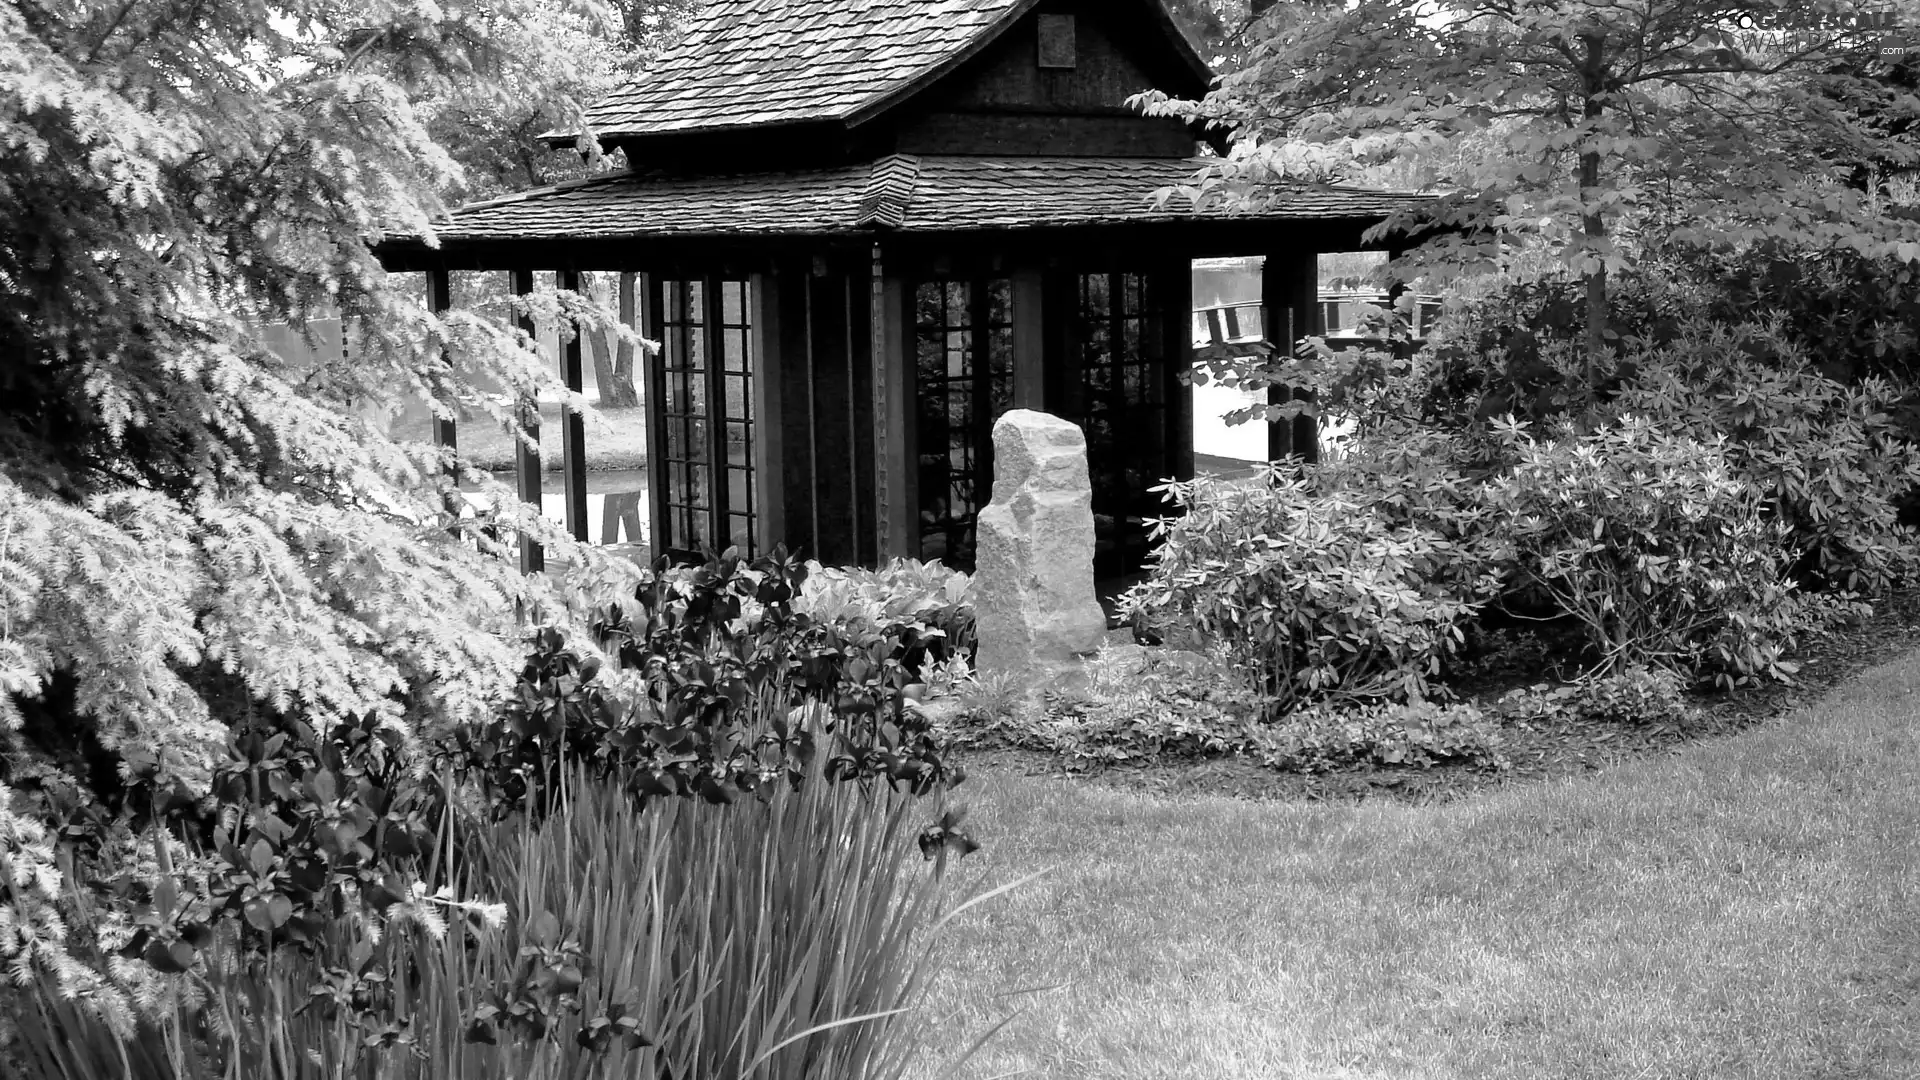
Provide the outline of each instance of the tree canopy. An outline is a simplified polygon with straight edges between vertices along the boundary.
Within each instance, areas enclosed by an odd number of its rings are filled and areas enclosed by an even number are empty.
[[[430,234],[443,195],[473,182],[450,103],[499,114],[532,106],[559,117],[579,112],[568,82],[579,34],[616,34],[620,18],[595,0],[354,0],[154,0],[9,0],[0,6],[0,496],[0,851],[50,901],[59,881],[13,798],[63,785],[109,787],[137,772],[194,796],[235,718],[270,710],[325,728],[367,714],[411,737],[477,714],[510,682],[518,665],[517,616],[535,611],[564,622],[596,580],[631,580],[635,569],[576,546],[482,475],[466,479],[498,505],[462,513],[447,455],[427,445],[396,443],[363,418],[362,407],[411,394],[446,416],[463,407],[508,421],[517,395],[564,391],[524,334],[468,311],[436,316],[380,269],[368,242],[391,230]],[[262,347],[262,325],[336,313],[359,329],[351,362],[299,368]],[[59,965],[59,920],[32,906],[8,915],[0,957],[17,971],[38,958],[84,984],[91,974]],[[499,538],[524,531],[577,564],[570,589],[519,573]],[[578,299],[548,294],[533,301],[548,316],[579,309]],[[481,373],[508,392],[490,397],[475,389]]]
[[[1920,98],[1876,54],[1885,30],[1857,0],[1363,0],[1351,5],[1295,9],[1257,29],[1245,61],[1200,102],[1144,96],[1147,112],[1222,123],[1237,134],[1239,150],[1186,193],[1192,198],[1259,202],[1280,182],[1342,178],[1415,185],[1442,194],[1428,242],[1405,272],[1493,268],[1544,246],[1586,283],[1589,351],[1606,345],[1607,275],[1625,264],[1639,235],[1699,245],[1737,246],[1768,238],[1920,261],[1920,231],[1891,208],[1884,183],[1857,183],[1862,162],[1901,170],[1920,164],[1903,122],[1920,112]],[[1903,20],[1920,24],[1910,3]]]

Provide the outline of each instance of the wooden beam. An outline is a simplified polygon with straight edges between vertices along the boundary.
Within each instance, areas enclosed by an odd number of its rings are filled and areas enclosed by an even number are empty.
[[[900,452],[904,464],[902,500],[905,508],[906,555],[923,559],[920,509],[922,505],[920,451],[920,388],[918,320],[918,303],[919,271],[906,269],[896,257],[890,267],[894,279],[899,281],[902,293],[897,310],[902,330],[900,394],[904,420]]]
[[[1263,273],[1263,315],[1269,341],[1281,354],[1275,359],[1283,364],[1290,363],[1300,339],[1324,333],[1318,300],[1318,257],[1316,251],[1295,249],[1267,255]],[[1269,426],[1269,455],[1273,461],[1293,456],[1310,463],[1319,461],[1318,428],[1315,418],[1303,414],[1291,422],[1277,421]],[[1279,384],[1269,387],[1268,402],[1274,405],[1313,400],[1311,393],[1300,388]]]
[[[903,433],[895,420],[895,387],[901,379],[896,369],[900,353],[897,344],[898,326],[892,316],[891,294],[881,244],[873,245],[869,290],[869,358],[871,374],[871,403],[872,431],[873,547],[877,563],[902,552],[895,548],[893,533],[901,510],[894,495],[900,470],[896,461],[896,448]]]
[[[541,506],[542,461],[538,452],[516,439],[515,470],[518,492],[522,501],[531,505],[537,513]],[[540,424],[537,400],[523,398],[516,404],[516,419],[525,436],[538,445]],[[520,539],[520,568],[524,574],[544,571],[544,553],[542,547],[523,533]],[[510,272],[511,288],[514,296],[523,297],[533,293],[533,271],[529,269],[516,269]],[[524,313],[517,317],[517,327],[535,339],[534,346],[538,347],[535,324],[530,315]]]
[[[1172,258],[1165,271],[1168,293],[1164,305],[1163,341],[1167,360],[1164,389],[1167,412],[1166,434],[1167,467],[1175,480],[1191,480],[1195,472],[1193,410],[1193,388],[1189,379],[1193,368],[1192,323],[1192,262],[1184,258]]]
[[[851,530],[850,561],[862,567],[877,567],[880,558],[878,540],[877,450],[881,435],[877,419],[885,414],[876,404],[875,379],[878,372],[881,334],[877,332],[875,310],[880,287],[878,266],[849,270],[846,299],[847,345],[846,350],[850,460],[853,478],[849,525]]]
[[[921,252],[958,261],[975,254],[1037,257],[1041,262],[1068,251],[1087,265],[1135,257],[1144,251],[1180,251],[1195,258],[1251,255],[1306,246],[1318,251],[1386,250],[1389,241],[1366,242],[1361,235],[1380,220],[1375,216],[1299,219],[1222,216],[1125,223],[1104,222],[1029,229],[958,229],[950,231],[905,232],[889,237],[889,262]],[[391,272],[435,269],[501,271],[524,265],[571,266],[584,270],[642,270],[670,277],[692,277],[712,272],[716,265],[733,262],[742,267],[760,267],[770,259],[808,259],[821,251],[859,258],[870,251],[870,237],[744,234],[665,235],[636,232],[630,235],[541,239],[442,237],[442,247],[432,249],[419,240],[387,240],[375,248],[382,265]]]
[[[824,565],[839,566],[857,562],[857,473],[851,395],[850,275],[837,265],[808,278],[812,427],[816,556]]]
[[[586,458],[583,414],[570,403],[563,407],[562,447],[565,521],[569,532],[578,542],[588,542],[588,521],[586,479]],[[562,377],[569,391],[583,393],[582,335],[585,329],[576,321],[562,351]],[[579,293],[581,284],[580,271],[564,270],[556,274],[556,285],[561,290]]]
[[[1398,303],[1408,290],[1407,284],[1396,275],[1387,289],[1388,308],[1390,312],[1397,312]],[[1419,307],[1416,299],[1407,317],[1407,325],[1410,336],[1422,336],[1424,329],[1419,324]],[[1404,243],[1397,243],[1389,246],[1387,253],[1389,263],[1402,257],[1408,250]],[[1396,355],[1403,359],[1411,356],[1413,346],[1411,342],[1395,342],[1394,347]]]
[[[976,111],[967,113],[935,112],[904,126],[898,137],[898,152],[923,155],[967,154],[1165,158],[1192,157],[1197,142],[1185,124],[1177,120],[1143,118],[1137,114],[1112,116]]]
[[[444,269],[427,270],[428,297],[429,309],[438,317],[451,309],[450,271]],[[436,446],[457,452],[457,434],[456,419],[442,418],[436,415],[433,419],[433,438]],[[449,472],[457,477],[458,468],[456,464],[449,466]]]
[[[656,563],[667,555],[668,525],[667,502],[670,490],[666,449],[669,399],[666,388],[665,367],[668,344],[664,330],[664,280],[661,274],[646,274],[638,284],[638,292],[645,297],[643,316],[643,337],[659,343],[660,348],[644,358],[645,407],[647,411],[645,432],[648,445],[649,527],[648,552],[651,561]]]
[[[783,479],[783,439],[781,376],[782,367],[780,291],[783,284],[778,272],[760,272],[750,276],[751,330],[754,362],[753,395],[753,462],[757,480],[756,507],[760,554],[766,554],[785,539],[786,488]]]
[[[878,526],[881,560],[917,554],[917,481],[910,426],[916,410],[912,408],[912,373],[914,361],[909,349],[911,318],[908,280],[899,274],[876,266],[875,339],[882,343],[875,364],[876,379],[875,398],[878,410],[876,460],[885,482],[876,484],[876,497],[882,512]]]

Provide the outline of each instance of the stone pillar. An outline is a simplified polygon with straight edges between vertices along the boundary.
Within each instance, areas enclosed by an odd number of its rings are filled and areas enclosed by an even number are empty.
[[[978,514],[975,593],[978,644],[977,666],[984,675],[1011,674],[1022,686],[1030,687],[1081,655],[1097,650],[1105,636],[1107,622],[1096,598],[1093,572],[1094,530],[1084,434],[1078,426],[1045,413],[1017,408],[1005,414],[993,428],[995,474],[991,502]]]

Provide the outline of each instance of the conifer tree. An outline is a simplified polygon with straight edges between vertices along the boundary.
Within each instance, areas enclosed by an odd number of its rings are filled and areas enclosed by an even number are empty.
[[[62,784],[107,793],[134,771],[198,795],[232,724],[268,709],[321,728],[370,713],[415,739],[480,713],[509,685],[517,668],[524,615],[565,621],[595,581],[630,580],[635,570],[580,549],[492,483],[470,476],[499,506],[463,520],[447,456],[429,445],[397,443],[364,418],[366,406],[413,395],[446,416],[461,408],[509,421],[513,397],[561,387],[511,322],[457,310],[438,317],[376,263],[368,244],[391,230],[431,235],[443,194],[463,182],[448,102],[499,114],[535,101],[552,116],[577,116],[567,82],[580,36],[617,34],[617,17],[591,0],[556,8],[544,0],[69,0],[0,1],[0,786],[0,959],[15,972],[56,969],[77,993],[95,976],[64,961],[52,900],[61,888],[30,795]],[[358,328],[351,361],[302,368],[263,348],[261,327],[325,313]],[[520,574],[498,538],[525,532],[580,565],[567,586]],[[577,298],[548,294],[537,302],[548,317],[579,309]],[[480,375],[507,392],[491,398],[475,389]]]

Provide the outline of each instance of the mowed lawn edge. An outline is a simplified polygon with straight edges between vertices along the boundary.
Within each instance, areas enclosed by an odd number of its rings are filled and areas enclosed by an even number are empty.
[[[986,886],[1050,867],[1046,876],[955,920],[928,1006],[950,1019],[928,1045],[928,1074],[985,1026],[1020,1010],[956,1075],[961,1077],[1264,1078],[1920,1078],[1920,652],[1864,672],[1814,704],[1764,727],[1572,780],[1502,788],[1472,799],[1431,806],[1265,803],[1206,796],[1165,797],[980,768],[957,793],[985,850],[967,861]]]

